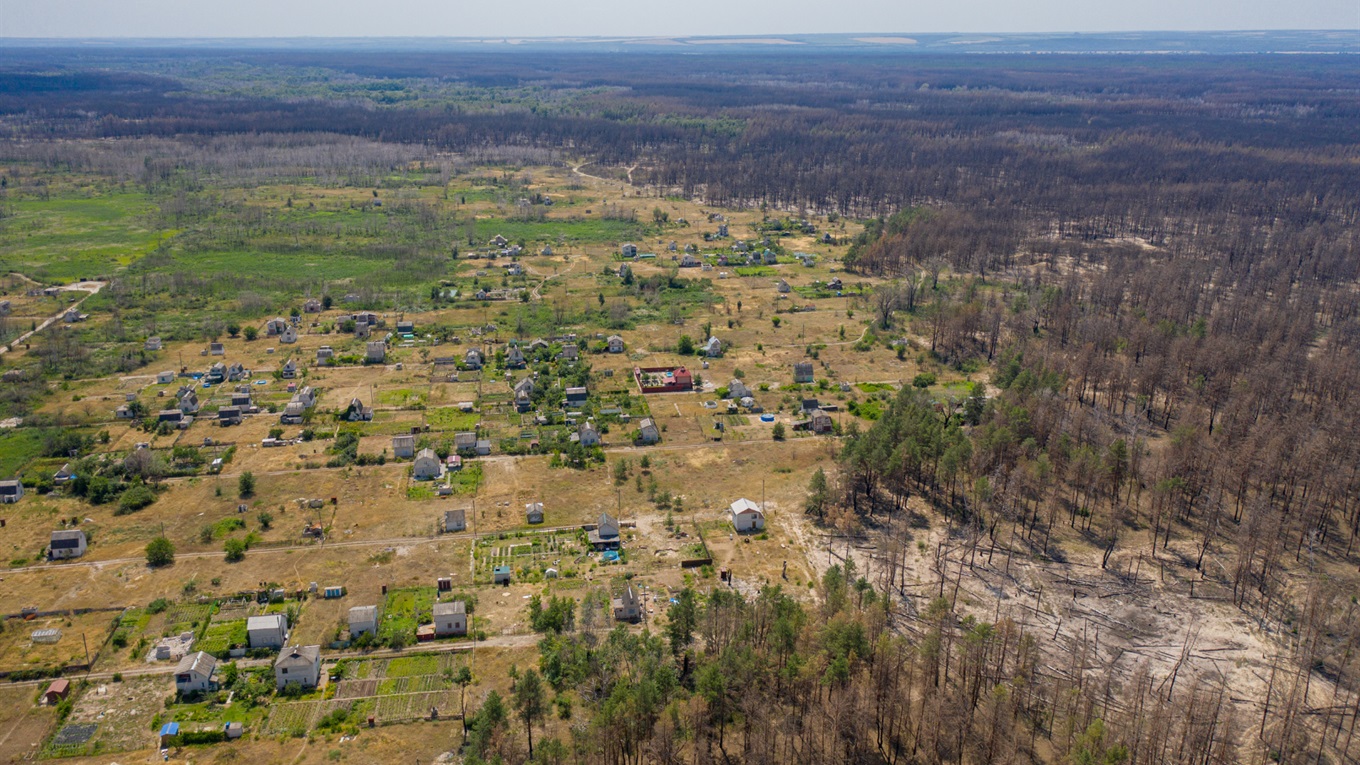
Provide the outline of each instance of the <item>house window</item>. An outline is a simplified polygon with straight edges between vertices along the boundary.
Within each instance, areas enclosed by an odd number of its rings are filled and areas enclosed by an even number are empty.
[[[287,668],[283,668],[282,667],[281,674],[287,674],[288,670]]]

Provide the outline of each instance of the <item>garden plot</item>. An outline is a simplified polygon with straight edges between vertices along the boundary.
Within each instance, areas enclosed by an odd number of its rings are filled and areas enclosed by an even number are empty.
[[[64,726],[52,740],[44,754],[50,756],[69,756],[83,754],[123,752],[151,747],[155,742],[152,722],[165,708],[164,699],[172,690],[166,677],[152,677],[123,682],[93,685],[81,694]]]
[[[354,711],[355,699],[332,699],[328,700],[305,701],[282,703],[275,702],[271,707],[270,714],[264,725],[264,735],[281,735],[302,736],[312,729],[320,719],[338,709]]]
[[[536,580],[542,578],[546,568],[556,568],[561,577],[575,576],[576,569],[586,561],[586,550],[581,532],[521,532],[484,538],[478,541],[475,550],[474,583],[491,583],[493,570],[501,566],[509,566],[518,580]]]

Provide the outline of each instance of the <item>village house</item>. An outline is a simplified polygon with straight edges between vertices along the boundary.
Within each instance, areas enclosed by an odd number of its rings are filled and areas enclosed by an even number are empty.
[[[625,243],[620,248],[621,255],[626,258],[636,258],[638,254],[638,249],[636,245],[631,243]]]
[[[612,606],[614,618],[619,621],[636,622],[641,618],[641,608],[639,599],[630,581],[619,596],[612,599]]]
[[[399,458],[413,458],[415,451],[415,436],[410,434],[401,434],[393,437],[392,442],[392,446],[394,457]]]
[[[578,441],[582,446],[589,447],[600,446],[600,438],[599,431],[589,422],[584,422],[578,428]]]
[[[227,369],[225,364],[221,362],[217,362],[212,365],[204,377],[204,382],[212,384],[218,384],[225,381]]]
[[[197,413],[200,407],[200,403],[196,391],[190,388],[186,388],[181,390],[179,394],[178,408],[183,414],[188,415]]]
[[[219,408],[218,413],[218,420],[219,426],[239,425],[242,421],[242,417],[241,408],[234,406],[224,406]]]
[[[622,337],[618,335],[612,335],[607,338],[606,343],[607,351],[614,354],[623,353],[625,350],[625,343]]]
[[[508,240],[501,235],[498,234],[488,241],[488,245],[494,247],[504,247],[508,244]]]
[[[597,550],[616,549],[620,546],[620,527],[618,521],[606,512],[601,514],[597,522],[596,528],[588,532],[589,543]]]
[[[509,566],[504,565],[493,568],[493,584],[508,584],[511,582],[512,572]]]
[[[304,313],[313,314],[321,313],[323,309],[322,301],[312,298],[305,301],[303,308]]]
[[[144,341],[144,349],[148,351],[160,351],[163,347],[162,339],[158,336],[153,336]]]
[[[289,344],[296,343],[298,339],[298,334],[296,328],[290,324],[278,335],[279,343]]]
[[[582,406],[586,404],[588,400],[588,391],[586,387],[568,387],[565,392],[565,402],[567,406]]]
[[[277,317],[267,321],[265,328],[265,334],[269,337],[275,337],[281,335],[290,325],[287,320],[281,317]]]
[[[347,408],[344,415],[345,420],[351,422],[371,421],[373,418],[373,409],[363,404],[361,400],[356,397],[352,399]]]
[[[366,343],[366,353],[365,362],[371,364],[381,364],[385,363],[386,357],[386,344],[381,340],[373,340]]]
[[[166,370],[157,374],[157,384],[169,384],[173,383],[176,377],[176,373],[170,370]]]
[[[283,614],[276,613],[248,617],[247,622],[247,632],[249,648],[282,648],[286,643],[289,633],[287,617]]]
[[[703,346],[704,355],[711,358],[723,356],[723,344],[717,337],[710,337]]]
[[[534,391],[534,383],[532,378],[526,377],[515,384],[514,389],[515,402],[517,411],[522,413],[529,411],[532,407],[532,395]]]
[[[777,254],[771,250],[765,249],[762,255],[764,265],[773,265],[777,264]]]
[[[328,345],[323,345],[318,348],[316,356],[316,364],[327,366],[333,365],[335,356],[333,348]]]
[[[177,409],[167,409],[159,411],[157,415],[157,421],[162,422],[169,423],[173,425],[183,422],[184,416],[182,412]]]
[[[432,608],[435,631],[435,635],[439,637],[465,635],[467,631],[467,622],[466,605],[464,601],[436,602]]]
[[[354,325],[354,337],[357,339],[366,339],[370,337],[372,333],[372,325],[362,322],[356,322]]]
[[[563,346],[562,350],[558,355],[559,360],[574,362],[579,359],[579,347],[573,343],[568,343]]]
[[[375,635],[377,634],[378,614],[377,606],[373,605],[351,607],[348,612],[348,627],[351,639],[357,638],[365,633]]]
[[[116,408],[115,413],[116,419],[135,419],[136,414],[132,407],[126,404],[123,404]]]
[[[727,387],[727,398],[734,400],[738,400],[752,396],[750,389],[739,379],[734,378],[729,383]]]
[[[545,245],[540,252],[540,256],[551,256],[555,253],[550,245]]]
[[[53,480],[54,484],[58,485],[62,485],[70,481],[75,475],[70,463],[69,462],[64,464],[59,470],[54,473]]]
[[[491,441],[488,439],[478,439],[474,446],[474,454],[481,456],[485,456],[491,454]]]
[[[48,557],[52,560],[76,558],[83,556],[87,549],[87,538],[84,530],[74,529],[52,531],[50,539]]]
[[[812,362],[796,362],[793,366],[793,382],[799,384],[808,384],[814,382],[814,368]]]
[[[6,299],[7,300],[0,300],[0,316],[6,316],[10,314],[12,310],[12,306],[11,301]],[[151,351],[155,349],[147,349]]]
[[[315,405],[315,390],[310,386],[304,386],[294,394],[293,399],[303,404],[304,408],[310,408]]]
[[[280,418],[281,424],[290,425],[298,425],[303,423],[306,410],[306,405],[295,398],[286,404]]]
[[[209,354],[215,356],[221,356],[225,355],[225,346],[220,342],[211,342],[209,346]]]
[[[694,255],[686,253],[682,257],[679,263],[679,267],[684,268],[694,268],[700,266],[700,260],[695,257]]]
[[[484,356],[481,350],[477,348],[469,348],[465,354],[464,359],[464,367],[470,370],[480,370],[484,363]]]
[[[249,409],[253,406],[249,392],[244,392],[238,391],[230,394],[230,405],[240,407],[244,410]]]
[[[63,321],[67,323],[73,323],[85,320],[88,316],[85,314],[80,313],[78,309],[73,307],[66,311],[63,317]]]
[[[415,330],[413,321],[407,320],[399,320],[396,325],[396,330],[398,334],[413,334]]]
[[[727,238],[729,234],[728,224],[724,222],[719,224],[717,233],[717,237],[722,238]]]
[[[454,436],[454,446],[456,451],[463,452],[472,452],[475,450],[477,439],[475,432],[456,432]]]
[[[182,695],[215,692],[219,686],[215,676],[217,664],[216,657],[202,651],[198,651],[184,656],[176,667],[174,676],[176,691]]]
[[[523,353],[516,344],[510,344],[505,351],[505,367],[508,369],[521,369],[525,368],[527,364],[526,359]]]
[[[659,430],[652,418],[645,418],[639,421],[639,431],[637,441],[642,444],[654,444],[660,442],[660,435]]]
[[[754,502],[744,498],[732,502],[727,512],[729,520],[737,532],[759,531],[765,527],[765,514]]]
[[[280,370],[280,374],[283,379],[296,379],[298,372],[298,367],[294,359],[290,358],[285,363]]]
[[[238,362],[230,365],[227,370],[226,380],[229,382],[239,382],[250,376],[250,370],[245,369],[242,363]]]
[[[288,684],[296,684],[304,688],[316,688],[320,679],[320,647],[316,645],[310,646],[296,646],[283,650],[275,661],[274,668],[277,690],[283,690]]]
[[[786,280],[781,279],[776,282],[777,292],[781,294],[787,294],[791,292],[791,288]]]
[[[807,429],[815,433],[820,434],[831,433],[834,429],[834,422],[830,416],[823,410],[819,408],[812,411],[807,422]]]
[[[526,522],[530,524],[540,524],[544,522],[544,507],[542,502],[532,502],[526,504]]]
[[[443,522],[443,531],[446,533],[453,533],[465,530],[466,526],[466,510],[460,509],[449,510],[445,511]]]
[[[415,458],[412,471],[412,475],[415,480],[436,480],[443,475],[443,467],[442,463],[433,449],[426,448],[419,451]]]

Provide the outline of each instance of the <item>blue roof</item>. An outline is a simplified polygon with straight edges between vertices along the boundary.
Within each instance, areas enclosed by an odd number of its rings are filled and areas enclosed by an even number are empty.
[[[177,735],[179,731],[179,726],[177,722],[166,723],[161,729],[160,735],[165,736],[169,735],[170,736]]]
[[[499,566],[494,569],[494,573],[500,574],[501,573],[510,573],[510,566]]]

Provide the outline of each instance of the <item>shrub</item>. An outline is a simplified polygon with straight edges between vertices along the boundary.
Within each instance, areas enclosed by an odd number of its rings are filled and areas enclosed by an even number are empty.
[[[155,492],[150,488],[144,485],[136,485],[123,492],[119,500],[119,505],[113,515],[124,515],[136,512],[154,503],[157,498]]]
[[[235,538],[227,540],[224,546],[225,558],[226,562],[238,562],[244,559],[248,546],[244,539]]]
[[[174,562],[175,549],[173,543],[162,535],[150,541],[145,548],[145,553],[148,566],[159,567],[168,565]]]

